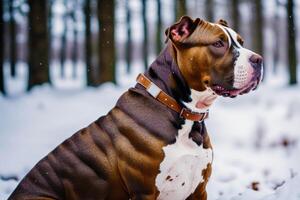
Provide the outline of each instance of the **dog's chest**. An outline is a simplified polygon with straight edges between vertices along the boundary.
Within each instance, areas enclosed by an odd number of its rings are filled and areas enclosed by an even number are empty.
[[[160,172],[156,178],[156,186],[160,193],[157,199],[164,200],[180,200],[185,199],[194,192],[199,183],[205,181],[202,175],[202,171],[207,168],[207,165],[212,162],[212,149],[204,149],[203,144],[199,147],[189,136],[193,123],[192,121],[187,121],[179,131],[178,135],[174,144],[168,145],[163,148],[165,156],[163,160],[160,165]]]

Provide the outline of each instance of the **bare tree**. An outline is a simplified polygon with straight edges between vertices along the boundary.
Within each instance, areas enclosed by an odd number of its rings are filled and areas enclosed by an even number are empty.
[[[147,14],[147,2],[146,0],[142,0],[142,13],[143,29],[143,34],[144,38],[143,43],[143,55],[144,67],[146,71],[148,67],[148,33],[147,16],[146,18]]]
[[[205,3],[206,7],[205,12],[206,20],[210,22],[214,22],[214,13],[213,15],[214,9],[214,0],[206,0]]]
[[[130,73],[131,69],[132,52],[132,47],[131,24],[131,14],[129,4],[129,0],[126,0],[126,23],[127,33],[126,50],[126,59],[127,69],[127,73]]]
[[[0,3],[0,41],[2,45],[0,45],[0,92],[3,94],[5,94],[4,82],[3,61],[4,63],[4,44],[5,46],[4,37],[4,27],[3,10],[3,3]]]
[[[52,20],[53,10],[51,4],[52,6],[55,2],[55,0],[49,0],[48,3],[48,7],[47,5],[48,9],[48,40],[49,44],[48,46],[49,60],[53,59],[52,58],[52,45],[51,47],[52,41],[52,33],[51,31],[53,26],[52,24]]]
[[[14,14],[15,11],[14,6],[14,0],[9,0],[9,12],[10,16],[9,25],[10,34],[9,32],[10,43],[9,47],[10,51],[10,68],[11,76],[16,76],[16,61],[17,57],[16,48],[17,45],[16,40],[16,24]]]
[[[231,0],[231,9],[232,17],[233,25],[233,29],[238,32],[239,32],[240,15],[239,10],[239,0]]]
[[[292,85],[297,84],[297,61],[296,42],[296,29],[294,20],[295,18],[294,11],[294,7],[295,5],[293,0],[288,0],[287,3],[287,11],[288,35],[288,54],[289,74],[289,84]]]
[[[74,0],[73,3],[73,11],[70,12],[70,14],[73,24],[73,37],[74,35],[73,44],[72,53],[73,71],[73,78],[76,78],[77,74],[76,72],[77,70],[78,51],[78,35],[77,22],[77,18],[76,14],[77,10],[77,4],[78,4],[77,0]]]
[[[161,0],[157,0],[157,22],[156,26],[157,24],[156,33],[156,54],[158,55],[160,52],[162,48],[162,41],[161,36],[162,28],[162,24],[161,7]]]
[[[262,10],[262,0],[255,0],[253,3],[253,7],[252,7],[254,15],[253,22],[252,35],[253,39],[253,43],[254,47],[253,46],[254,51],[260,54],[261,55],[263,55],[263,24],[264,22]]]
[[[61,44],[60,55],[61,73],[61,77],[64,77],[65,75],[65,65],[67,49],[67,26],[68,14],[69,10],[68,9],[67,0],[62,1],[64,2],[65,9],[66,9],[63,15],[63,32],[61,36]]]
[[[33,86],[45,83],[50,83],[49,72],[48,42],[47,21],[47,12],[44,11],[47,10],[47,0],[40,1],[32,0],[28,0],[29,8],[29,61],[28,59],[29,67],[29,71],[28,90],[30,90]]]
[[[99,30],[99,46],[98,44],[99,50],[98,48],[99,56],[99,74],[100,80],[99,78],[99,83],[110,82],[114,82],[115,84],[115,50],[114,25],[115,21],[114,10],[114,0],[98,0],[97,12],[98,16]]]
[[[91,9],[91,1],[89,0],[85,0],[84,6],[85,26],[85,53],[86,69],[86,73],[87,85],[90,86],[96,86],[97,84],[97,78],[96,76],[98,71],[96,67],[93,65],[92,60],[92,55],[91,36],[91,14],[92,16]]]
[[[280,49],[279,45],[280,31],[280,27],[278,23],[279,21],[279,11],[280,4],[279,0],[276,0],[275,18],[273,22],[274,36],[275,37],[274,44],[275,45],[274,47],[273,64],[273,72],[276,74],[279,63]]]
[[[175,20],[179,20],[182,16],[187,14],[186,0],[175,0]]]

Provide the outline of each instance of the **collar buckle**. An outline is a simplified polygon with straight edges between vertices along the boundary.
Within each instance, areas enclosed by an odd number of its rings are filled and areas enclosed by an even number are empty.
[[[190,109],[188,107],[184,107],[177,102],[176,100],[171,97],[160,88],[143,74],[139,74],[137,78],[137,83],[138,83],[143,86],[150,95],[169,108],[178,113],[179,113],[179,117],[182,119],[186,119],[188,120],[201,122],[208,118],[208,110],[205,112],[200,113],[196,112],[194,112]]]
[[[201,113],[195,112],[188,108],[184,107],[183,107],[180,112],[179,114],[180,118],[185,119],[190,119],[190,120],[194,118],[197,118],[197,115],[200,119],[196,120],[192,120],[195,121],[201,122],[208,118],[209,114],[209,113],[208,109],[206,112]]]

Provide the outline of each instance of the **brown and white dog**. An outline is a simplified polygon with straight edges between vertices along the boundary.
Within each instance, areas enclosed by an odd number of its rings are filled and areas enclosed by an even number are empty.
[[[115,107],[106,115],[101,117],[90,125],[76,133],[60,145],[39,162],[25,177],[8,199],[33,199],[37,200],[64,199],[78,200],[101,199],[117,200],[122,199],[152,199],[171,200],[194,199],[207,199],[205,188],[211,172],[211,165],[213,157],[212,147],[203,121],[190,120],[156,99],[157,94],[153,96],[153,91],[140,84],[136,84],[135,88],[131,88],[120,97]],[[232,97],[246,93],[256,88],[262,78],[262,57],[243,47],[243,41],[240,35],[228,27],[224,19],[216,23],[211,23],[198,19],[193,20],[185,15],[180,21],[167,29],[166,34],[169,41],[167,46],[153,63],[144,76],[169,96],[180,106],[195,113],[206,112],[217,96]]]

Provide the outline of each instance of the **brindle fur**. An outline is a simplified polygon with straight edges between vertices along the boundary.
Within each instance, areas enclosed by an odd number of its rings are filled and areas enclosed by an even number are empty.
[[[99,200],[104,199],[112,200],[121,199],[138,199],[145,200],[155,199],[160,194],[155,185],[155,179],[159,172],[159,166],[164,157],[162,147],[175,142],[178,132],[184,121],[178,114],[157,101],[145,91],[143,87],[137,84],[134,88],[130,89],[120,97],[115,107],[106,115],[100,118],[87,127],[81,130],[65,141],[39,162],[34,167],[23,179],[9,198],[11,200],[25,199],[44,200],[56,199],[81,200],[95,199]],[[173,25],[167,32],[171,40],[166,48],[152,64],[145,74],[157,85],[180,103],[181,101],[190,102],[191,88],[201,91],[214,79],[229,76],[232,72],[232,56],[229,51],[225,57],[216,57],[203,42],[209,43],[222,36],[222,31],[211,26],[207,22],[198,19],[193,22],[193,33],[183,41],[179,42],[172,41],[170,30],[180,23]],[[198,145],[203,144],[204,148],[212,148],[204,123],[194,125],[190,136]],[[205,188],[211,172],[210,163],[205,170],[196,172],[203,175],[204,182],[200,183],[194,192],[187,199],[207,199]],[[212,70],[218,71],[214,78],[210,76]],[[190,45],[183,45],[185,42]]]

